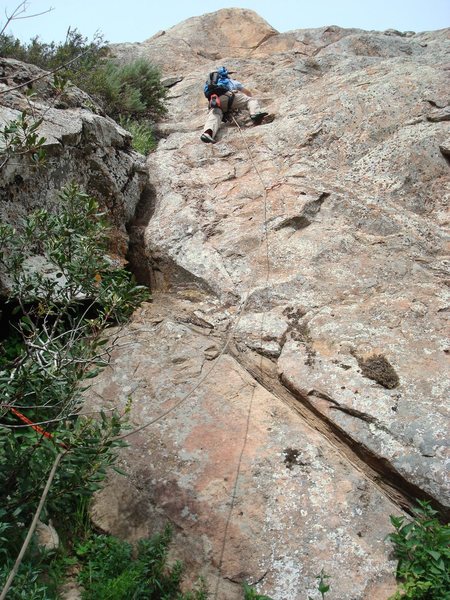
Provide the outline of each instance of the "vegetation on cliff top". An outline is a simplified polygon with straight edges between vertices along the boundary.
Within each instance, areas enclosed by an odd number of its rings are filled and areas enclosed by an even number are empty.
[[[136,150],[146,153],[155,146],[151,125],[166,112],[164,102],[167,90],[161,83],[161,74],[157,68],[144,59],[138,59],[126,64],[119,64],[111,57],[107,44],[101,35],[96,35],[91,42],[76,29],[69,28],[65,41],[59,44],[42,42],[37,36],[27,44],[23,44],[13,36],[5,33],[0,34],[0,56],[19,60],[30,63],[50,72],[58,70],[54,77],[55,87],[64,92],[68,85],[73,84],[89,94],[99,105],[105,113],[129,129],[137,141]]]

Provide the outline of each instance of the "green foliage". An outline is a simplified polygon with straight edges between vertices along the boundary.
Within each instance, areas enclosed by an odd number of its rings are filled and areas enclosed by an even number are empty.
[[[132,142],[133,148],[138,152],[146,156],[156,147],[156,143],[153,132],[153,128],[151,122],[147,120],[138,121],[129,117],[127,118],[121,118],[120,123],[123,128],[130,132],[133,137]]]
[[[121,600],[128,597],[137,600],[207,600],[207,590],[202,582],[197,590],[183,594],[180,589],[183,572],[182,564],[177,562],[169,566],[167,562],[169,546],[172,535],[171,530],[168,525],[164,531],[148,540],[142,540],[138,542],[137,557],[133,559],[133,550],[131,545],[111,536],[101,535],[93,535],[88,541],[78,545],[75,550],[82,567],[78,578],[84,590],[82,596],[84,600]]]
[[[137,59],[128,64],[119,65],[110,60],[103,63],[89,81],[84,83],[84,89],[98,100],[108,114],[116,119],[130,117],[134,118],[143,117],[155,119],[166,112],[162,102],[167,92],[160,82],[160,74],[158,70],[144,59]]]
[[[250,586],[244,582],[243,586],[244,596],[244,600],[271,600],[271,598],[265,595],[258,594],[254,587]]]
[[[0,428],[0,524],[9,532],[4,545],[8,556],[13,556],[21,543],[56,455],[63,450],[65,454],[53,482],[42,519],[51,518],[60,523],[72,518],[85,497],[89,498],[99,488],[108,468],[114,464],[117,448],[125,444],[116,439],[121,430],[123,418],[116,414],[102,415],[95,419],[79,415],[85,383],[108,362],[108,349],[103,332],[108,325],[124,321],[147,295],[146,289],[135,285],[127,272],[112,265],[106,254],[108,229],[96,202],[73,184],[60,192],[57,214],[43,209],[28,216],[19,232],[6,225],[0,225],[0,260],[7,269],[18,314],[13,339],[4,341],[0,364],[0,395],[3,401]],[[30,259],[44,259],[45,269],[30,269]],[[22,421],[25,417],[44,429],[31,428]]]
[[[12,279],[13,290],[12,295],[18,299],[25,313],[24,306],[34,304],[26,313],[28,318],[22,321],[21,326],[28,333],[33,332],[40,318],[54,316],[58,325],[64,315],[71,325],[81,327],[85,332],[101,328],[109,321],[125,321],[134,309],[148,294],[143,287],[135,286],[127,272],[113,266],[107,256],[108,228],[96,201],[75,185],[69,185],[60,192],[57,213],[42,209],[34,212],[26,218],[21,231],[17,232],[7,225],[0,226],[0,258],[5,264]],[[85,306],[87,302],[98,307],[98,318],[94,321],[85,319],[74,309]],[[54,270],[51,275],[29,268],[30,256],[43,257],[48,268]]]
[[[396,532],[389,535],[389,539],[393,542],[395,554],[398,560],[397,577],[401,582],[398,591],[390,600],[450,600],[450,526],[441,524],[436,517],[437,513],[426,501],[420,503],[414,510],[415,519],[408,521],[403,517],[391,516],[391,522]]]
[[[57,44],[53,43],[48,44],[41,42],[37,36],[27,45],[23,45],[11,35],[0,35],[0,55],[14,58],[31,63],[50,71],[65,66],[54,77],[55,91],[59,93],[65,91],[68,80],[92,96],[100,105],[106,113],[115,119],[124,118],[140,118],[156,120],[166,112],[163,102],[166,95],[166,89],[161,84],[159,70],[144,59],[137,59],[128,64],[118,64],[108,56],[109,51],[101,35],[96,35],[90,43],[77,29],[69,28],[65,42]]]
[[[52,70],[73,61],[64,71],[66,77],[72,79],[80,77],[91,69],[96,67],[103,58],[107,56],[108,50],[102,34],[95,34],[91,42],[76,29],[68,28],[65,41],[57,44],[53,42],[49,43],[42,42],[37,35],[27,44],[23,44],[12,35],[4,34],[0,35],[0,55],[7,58],[12,58],[33,64],[45,70]]]
[[[27,62],[27,54],[26,49],[23,45],[19,39],[10,34],[2,33],[0,36],[0,57],[11,58]]]
[[[13,157],[17,159],[18,157],[25,156],[29,158],[34,167],[42,166],[45,162],[45,152],[43,146],[46,139],[38,134],[38,130],[43,121],[42,118],[37,119],[31,118],[24,110],[19,117],[3,126],[0,130],[0,170]]]
[[[149,539],[140,540],[135,551],[130,544],[112,536],[95,534],[90,531],[87,537],[81,538],[74,542],[72,554],[68,554],[60,551],[58,556],[40,556],[36,553],[34,562],[23,563],[8,595],[12,600],[55,600],[60,597],[58,588],[64,580],[68,567],[75,568],[78,573],[78,581],[82,588],[82,600],[121,600],[128,598],[135,600],[207,600],[208,594],[205,583],[202,579],[193,590],[182,593],[181,586],[184,570],[180,562],[168,563],[168,555],[172,534],[170,526],[166,526],[165,530]],[[8,561],[0,567],[0,590],[3,585],[12,566],[12,561]]]
[[[42,568],[25,561],[21,565],[7,596],[8,600],[52,600],[56,597],[49,593],[45,584],[39,581],[42,574]],[[3,589],[4,585],[13,566],[13,560],[8,561],[0,564],[0,589]]]
[[[0,370],[10,365],[14,360],[20,356],[24,349],[24,346],[22,338],[17,331],[13,330],[8,338],[0,342]]]

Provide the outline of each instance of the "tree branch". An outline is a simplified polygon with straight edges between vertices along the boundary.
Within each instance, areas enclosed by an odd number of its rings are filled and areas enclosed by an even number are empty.
[[[0,91],[0,95],[2,95],[23,87],[49,76],[54,74],[67,67],[88,53],[93,49],[89,48],[78,55],[74,58],[60,66],[50,71],[44,73],[38,76],[16,86]]]
[[[20,20],[29,18],[33,18],[50,12],[55,9],[52,7],[44,11],[30,15],[24,16],[18,16],[24,13],[28,9],[26,0],[23,0],[14,10],[13,12],[9,17],[5,10],[6,21],[3,27],[0,32],[0,36],[4,33],[9,24],[14,20]]]
[[[17,558],[0,596],[0,600],[4,600],[10,588],[19,568],[35,530],[52,483],[60,461],[67,452],[57,454],[48,478],[38,506],[24,542]]]

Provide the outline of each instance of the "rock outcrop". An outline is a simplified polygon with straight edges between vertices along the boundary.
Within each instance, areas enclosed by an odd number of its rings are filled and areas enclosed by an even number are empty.
[[[220,600],[241,598],[240,582],[257,583],[258,590],[278,600],[301,600],[314,595],[316,574],[323,568],[332,576],[332,597],[341,600],[386,600],[395,587],[394,567],[385,538],[390,529],[389,514],[409,510],[416,497],[431,499],[442,515],[448,514],[448,380],[445,376],[449,349],[446,337],[448,265],[445,247],[449,191],[448,132],[449,30],[422,33],[374,32],[330,27],[279,34],[250,10],[229,9],[189,20],[140,44],[115,46],[119,58],[142,56],[157,63],[171,82],[168,117],[159,127],[160,143],[148,161],[151,188],[131,225],[133,247],[144,244],[143,269],[151,268],[154,303],[143,307],[123,333],[107,370],[95,380],[88,402],[108,408],[124,406],[132,396],[131,426],[145,428],[129,437],[130,445],[120,458],[127,477],[113,476],[97,499],[93,514],[98,526],[133,540],[151,533],[169,519],[175,526],[175,554],[184,559],[193,578],[202,573]],[[206,73],[223,63],[256,94],[274,119],[254,128],[244,113],[219,131],[217,145],[201,144],[199,137],[206,115],[202,86]]]
[[[99,200],[102,207],[108,212],[110,221],[114,226],[111,242],[111,250],[123,258],[127,251],[128,243],[126,224],[133,219],[140,199],[147,194],[147,177],[144,158],[131,149],[131,135],[111,119],[101,114],[100,109],[87,94],[74,87],[70,87],[61,95],[53,84],[53,78],[37,67],[11,59],[0,58],[0,124],[1,128],[18,118],[24,110],[29,116],[29,122],[33,123],[43,118],[37,134],[45,138],[44,148],[46,156],[45,168],[36,169],[27,155],[16,155],[2,166],[0,189],[0,217],[2,221],[17,225],[26,213],[36,208],[51,207],[57,211],[57,193],[65,184],[74,181]]]
[[[273,36],[277,35],[277,31],[254,12],[246,9],[224,9],[215,13],[211,13],[198,17],[193,17],[166,31],[161,31],[144,42],[132,44],[116,44],[112,46],[113,52],[117,58],[126,62],[132,59],[143,57],[161,68],[164,73],[171,73],[173,69],[178,74],[191,73],[192,68],[209,65],[211,61],[233,56],[245,58],[251,55],[256,49]]]

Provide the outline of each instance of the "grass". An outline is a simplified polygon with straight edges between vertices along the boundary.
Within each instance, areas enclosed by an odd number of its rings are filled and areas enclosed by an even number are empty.
[[[132,134],[132,146],[134,150],[146,156],[155,149],[156,143],[151,122],[145,119],[138,121],[129,117],[120,119],[120,125]]]
[[[112,536],[94,534],[85,542],[80,544],[74,549],[81,567],[78,579],[83,589],[82,596],[83,600],[123,600],[124,598],[138,600],[207,600],[207,591],[203,582],[194,590],[182,594],[180,587],[184,569],[182,564],[178,561],[168,565],[168,551],[172,536],[171,528],[167,526],[164,531],[149,539],[139,540],[136,554],[130,544]]]

